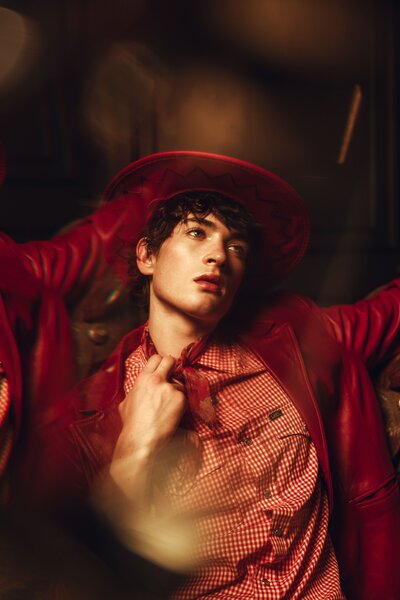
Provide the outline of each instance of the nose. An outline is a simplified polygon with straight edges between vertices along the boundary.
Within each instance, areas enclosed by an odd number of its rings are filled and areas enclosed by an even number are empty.
[[[216,265],[222,268],[225,266],[227,257],[225,248],[223,243],[214,243],[207,251],[204,256],[203,262],[207,265]]]

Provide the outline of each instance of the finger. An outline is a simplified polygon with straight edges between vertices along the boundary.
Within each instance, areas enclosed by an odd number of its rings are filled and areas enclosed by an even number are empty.
[[[144,367],[141,372],[143,373],[144,372],[151,373],[155,371],[161,362],[162,361],[162,357],[161,356],[157,354],[153,354],[149,359]]]
[[[158,375],[163,379],[167,380],[175,365],[175,358],[169,355],[170,356],[164,356],[156,369],[157,375]]]

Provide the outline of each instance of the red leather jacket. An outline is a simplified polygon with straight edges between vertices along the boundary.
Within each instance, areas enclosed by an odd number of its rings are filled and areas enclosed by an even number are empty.
[[[394,282],[373,299],[352,305],[320,310],[309,300],[299,296],[285,294],[273,299],[255,328],[242,339],[257,353],[280,382],[306,421],[316,447],[332,510],[332,535],[339,562],[344,591],[348,598],[367,600],[398,599],[400,590],[400,496],[387,448],[381,414],[367,370],[380,364],[398,349],[398,333],[400,317],[400,284]],[[29,501],[48,506],[50,510],[71,511],[88,493],[92,479],[110,459],[121,426],[117,409],[122,396],[124,358],[138,346],[141,331],[137,330],[127,335],[100,371],[69,394],[57,394],[55,388],[41,397],[39,385],[24,409],[29,413],[29,425],[15,470],[15,488],[29,496]],[[29,277],[46,281],[44,286],[33,286],[36,305],[44,305],[38,316],[56,331],[51,334],[53,343],[59,334],[66,340],[66,315],[58,292],[70,294],[105,262],[101,259],[115,248],[115,242],[103,225],[109,221],[115,235],[118,211],[104,216],[104,212],[73,233],[51,243],[32,244],[23,247],[21,268],[30,272]],[[8,362],[6,368],[12,382],[17,422],[21,413],[21,359],[18,355],[20,341],[15,334],[17,319],[9,311],[6,291],[3,295],[2,322],[12,343],[14,360]],[[57,347],[51,344],[48,330],[42,335],[31,374],[44,384],[53,368],[58,373],[64,372]],[[20,309],[26,313],[27,331],[35,327],[26,306],[33,304],[29,298]],[[9,348],[2,346],[0,356],[10,356]],[[11,251],[21,257],[21,251],[15,248]],[[48,320],[49,310],[55,318]]]
[[[7,236],[0,233],[0,359],[10,380],[13,411],[13,419],[17,438],[22,421],[31,405],[35,408],[30,418],[35,418],[38,405],[41,411],[50,409],[57,394],[70,388],[76,380],[75,348],[72,340],[68,308],[84,291],[89,282],[97,275],[101,275],[109,264],[120,275],[127,264],[123,256],[125,247],[129,241],[135,238],[145,222],[146,214],[129,198],[122,197],[98,209],[96,213],[82,221],[79,226],[65,235],[57,236],[51,241],[16,244]],[[23,398],[30,401],[22,407]],[[56,372],[58,377],[49,376]]]

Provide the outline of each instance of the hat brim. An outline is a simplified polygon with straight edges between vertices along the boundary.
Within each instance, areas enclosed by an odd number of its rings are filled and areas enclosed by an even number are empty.
[[[245,206],[255,217],[262,227],[263,239],[263,250],[260,259],[260,268],[266,277],[266,284],[275,283],[283,278],[295,268],[301,260],[308,245],[310,234],[310,223],[307,210],[302,199],[293,188],[278,176],[257,166],[239,159],[226,156],[195,151],[174,151],[149,155],[130,164],[116,174],[104,192],[103,201],[108,202],[120,197],[131,198],[132,202],[141,204],[139,213],[143,221],[140,228],[144,226],[154,201],[166,201],[176,194],[198,190],[212,191],[225,194]]]

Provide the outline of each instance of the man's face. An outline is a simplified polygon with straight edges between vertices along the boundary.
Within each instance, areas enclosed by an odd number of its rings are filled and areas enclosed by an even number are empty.
[[[208,325],[215,326],[230,308],[244,275],[248,250],[248,244],[242,235],[236,231],[228,229],[213,213],[201,219],[189,214],[188,218],[177,225],[173,231],[172,235],[165,240],[157,253],[148,256],[148,263],[144,271],[139,259],[138,266],[142,273],[151,276],[150,295],[150,311],[159,308],[166,314],[179,313],[193,320],[207,322]]]

